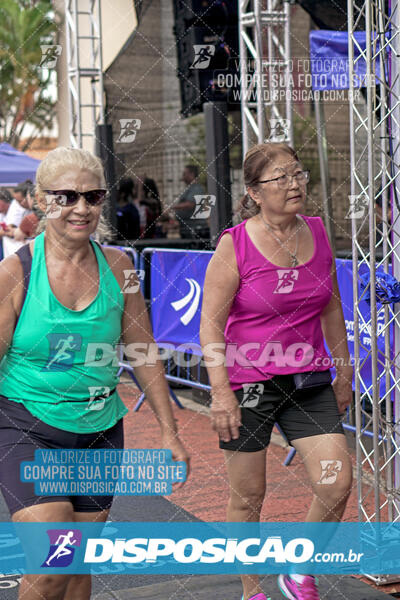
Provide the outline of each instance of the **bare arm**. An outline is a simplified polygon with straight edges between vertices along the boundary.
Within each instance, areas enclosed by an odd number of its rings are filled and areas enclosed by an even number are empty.
[[[168,387],[162,362],[158,355],[158,349],[153,336],[146,306],[139,287],[135,293],[124,293],[125,307],[122,322],[122,340],[125,345],[131,344],[144,351],[142,363],[134,365],[135,373],[160,426],[162,438],[163,447],[171,449],[174,460],[184,460],[187,464],[187,476],[189,472],[189,458],[178,436],[176,424],[171,407]],[[106,249],[107,260],[122,289],[125,281],[123,270],[133,269],[132,261],[123,253],[115,249]],[[127,347],[127,355],[132,354]],[[139,282],[136,277],[137,285]]]
[[[23,288],[23,275],[22,266],[19,259],[16,255],[12,255],[0,262],[0,359],[5,355],[12,340],[13,335],[17,318],[21,308]]]
[[[331,272],[333,287],[333,291],[331,299],[321,315],[321,325],[324,337],[327,343],[335,365],[336,371],[336,377],[333,385],[337,399],[340,412],[343,412],[352,400],[352,382],[353,368],[350,361],[350,355],[347,343],[347,335],[340,294],[337,279],[335,261],[333,260]]]
[[[239,276],[232,239],[229,234],[225,234],[221,240],[208,266],[205,279],[200,330],[200,339],[203,353],[212,389],[212,404],[211,411],[213,426],[223,441],[228,441],[232,438],[236,439],[239,435],[238,428],[240,424],[240,410],[235,396],[230,387],[225,361],[225,343],[224,330],[232,303],[239,285]],[[218,348],[217,357],[213,354]]]

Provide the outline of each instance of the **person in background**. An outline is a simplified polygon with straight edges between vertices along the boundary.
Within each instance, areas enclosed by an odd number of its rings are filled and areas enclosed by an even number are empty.
[[[7,230],[7,227],[5,223],[5,218],[10,206],[12,201],[12,197],[8,189],[4,188],[5,189],[0,189],[0,261],[3,257],[3,249],[2,238]]]
[[[43,211],[38,207],[35,201],[35,187],[33,184],[27,188],[27,202],[28,208],[32,211],[23,218],[19,226],[14,231],[14,240],[20,241],[24,241],[35,237],[38,224],[40,220],[44,215]]]
[[[23,218],[30,212],[28,207],[27,194],[28,189],[32,184],[32,180],[27,180],[15,188],[14,189],[14,198],[11,203],[8,211],[4,220],[5,226],[8,228],[4,230],[3,243],[3,250],[4,258],[16,252],[25,242],[14,239],[15,230],[20,224]]]
[[[154,179],[148,177],[145,173],[142,177],[137,177],[137,186],[140,205],[145,207],[147,219],[145,232],[143,237],[150,238],[161,238],[165,237],[162,226],[162,222],[168,221],[169,217],[164,212],[157,185]]]
[[[4,188],[5,189],[0,189],[0,222],[4,222],[4,220],[9,208],[12,201],[12,197],[8,189]]]
[[[137,240],[140,236],[140,215],[137,207],[134,202],[135,190],[134,183],[132,178],[123,178],[120,183],[119,187],[117,211],[117,234],[119,239],[128,240]]]
[[[207,219],[198,218],[193,216],[196,206],[196,200],[195,196],[205,195],[203,187],[197,180],[198,176],[198,166],[189,164],[184,167],[182,177],[182,181],[186,184],[186,188],[178,201],[174,204],[173,208],[180,227],[180,235],[182,239],[205,238],[209,238],[210,233]]]
[[[139,189],[139,186],[134,184],[133,193],[134,191],[133,202],[134,206],[136,207],[139,214],[140,224],[140,238],[144,238],[147,237],[148,210],[148,209],[145,203],[141,201]]]
[[[135,208],[139,216],[139,231],[138,235],[130,239],[137,239],[141,238],[146,237],[147,218],[147,207],[142,203],[141,199],[143,195],[140,190],[139,187],[140,182],[135,183],[132,178],[128,177],[121,180],[120,191],[122,186],[123,191],[129,198],[129,200]]]

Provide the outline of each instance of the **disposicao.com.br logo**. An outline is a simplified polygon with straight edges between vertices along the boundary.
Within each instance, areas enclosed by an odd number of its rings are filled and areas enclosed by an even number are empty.
[[[13,568],[25,568],[25,572],[34,573],[53,571],[63,573],[113,573],[117,567],[119,573],[140,572],[144,574],[173,574],[288,573],[295,567],[299,573],[322,574],[360,574],[364,572],[395,573],[400,572],[400,525],[383,523],[367,527],[362,523],[300,523],[267,522],[263,523],[145,522],[108,522],[104,523],[80,523],[77,530],[75,523],[53,523],[50,528],[48,523],[4,524],[10,528],[14,528],[26,558],[26,564],[13,557]]]
[[[181,539],[177,541],[170,538],[120,538],[115,540],[100,538],[95,538],[87,540],[84,562],[95,563],[103,563],[108,561],[122,563],[156,562],[160,558],[171,557],[175,562],[185,564],[198,562],[207,564],[218,563],[232,564],[236,562],[247,564],[265,563],[269,560],[279,563],[301,563],[309,561],[314,553],[314,545],[312,541],[306,538],[295,538],[284,544],[280,536],[270,536],[264,542],[259,538],[250,538],[242,540],[222,538],[210,538],[203,541],[195,537]]]

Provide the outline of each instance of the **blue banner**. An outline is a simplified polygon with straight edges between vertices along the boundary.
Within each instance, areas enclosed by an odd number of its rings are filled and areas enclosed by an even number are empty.
[[[181,251],[171,252],[160,250],[155,250],[152,256],[151,265],[151,311],[153,331],[155,339],[161,346],[163,342],[178,346],[185,343],[187,350],[195,354],[201,354],[199,336],[202,296],[205,274],[208,263],[212,256],[212,252],[199,252]]]
[[[310,34],[310,53],[312,84],[313,91],[349,89],[348,31],[312,30]],[[370,83],[366,76],[367,70],[365,61],[360,50],[365,51],[366,43],[366,36],[365,32],[360,31],[353,34],[357,43],[354,46],[354,88],[367,87]],[[379,83],[380,71],[380,63],[375,61],[375,72],[376,78],[371,84]]]
[[[205,274],[212,252],[166,251],[156,250],[152,256],[151,269],[152,324],[155,338],[158,344],[171,344],[175,347],[180,346],[182,351],[186,349],[194,354],[200,355],[199,329],[200,323],[202,296]],[[351,260],[336,259],[337,275],[346,327],[349,350],[352,358],[354,358],[353,274]],[[361,299],[360,308],[362,316],[359,323],[361,348],[360,349],[362,385],[360,391],[365,392],[372,385],[371,357],[366,358],[371,346],[370,325],[366,325],[370,320],[370,305]],[[383,326],[385,313],[381,309],[378,313],[378,339],[379,373],[383,372],[385,352]],[[381,383],[381,394],[385,394],[385,382],[383,377]],[[366,265],[360,265],[360,275],[367,271]],[[393,335],[393,325],[390,333]]]
[[[74,523],[0,523],[0,568],[2,573],[94,573],[113,573],[174,574],[291,573],[330,574],[395,573],[400,572],[400,523],[262,523],[136,522]]]
[[[337,278],[342,302],[342,307],[345,321],[349,351],[353,359],[354,357],[354,324],[353,301],[353,284],[352,261],[344,259],[336,259]],[[371,349],[371,327],[370,322],[371,316],[370,305],[364,300],[360,300],[359,307],[362,316],[359,320],[360,342],[361,385],[361,394],[372,386],[372,365],[371,356],[367,357]],[[381,305],[378,303],[378,310],[377,323],[378,369],[380,375],[383,373],[385,361],[385,346],[384,333],[383,329],[385,316]],[[380,381],[380,392],[382,396],[386,393],[385,379],[383,376]],[[359,268],[359,274],[362,275],[368,271],[367,265],[361,264]],[[390,328],[391,339],[393,340],[393,324]],[[354,376],[353,378],[353,389],[354,387]]]

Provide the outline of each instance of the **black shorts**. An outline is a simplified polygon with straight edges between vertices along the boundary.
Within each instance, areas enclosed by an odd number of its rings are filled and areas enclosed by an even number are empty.
[[[20,481],[20,462],[25,461],[33,461],[35,449],[122,449],[124,439],[122,418],[111,428],[103,431],[87,434],[79,434],[65,431],[51,426],[36,418],[20,403],[11,401],[0,395],[0,488],[11,514],[17,511],[27,507],[48,502],[61,502],[70,501],[75,512],[96,512],[111,508],[113,496],[37,496],[34,491],[34,484]]]
[[[234,392],[241,407],[241,413],[242,425],[239,429],[239,438],[228,442],[220,441],[220,449],[253,452],[261,450],[268,446],[274,424],[278,424],[290,444],[294,440],[306,437],[330,433],[344,433],[339,414],[336,398],[331,384],[300,390],[296,391],[292,375],[283,375],[248,385],[244,388]]]

